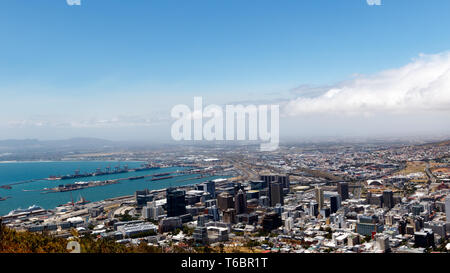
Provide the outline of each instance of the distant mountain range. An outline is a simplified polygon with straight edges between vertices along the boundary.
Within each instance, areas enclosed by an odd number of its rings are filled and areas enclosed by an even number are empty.
[[[72,139],[58,140],[47,140],[29,139],[17,140],[19,139],[0,140],[0,150],[17,149],[28,149],[51,148],[83,148],[115,146],[115,142],[109,140],[94,138],[70,138]]]

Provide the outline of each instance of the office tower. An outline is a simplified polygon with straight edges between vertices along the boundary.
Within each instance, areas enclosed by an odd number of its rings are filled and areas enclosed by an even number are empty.
[[[203,226],[197,226],[194,231],[192,235],[195,242],[203,244],[205,244],[208,242],[208,238],[207,227]]]
[[[236,223],[236,210],[232,208],[229,208],[223,212],[223,221],[224,223],[228,223],[232,224]]]
[[[270,206],[273,207],[277,205],[275,204],[279,204],[283,205],[284,204],[283,195],[283,188],[281,184],[277,182],[271,182],[269,185],[269,190]]]
[[[222,192],[222,193],[218,195],[217,200],[218,206],[221,211],[224,211],[230,208],[234,208],[234,205],[233,196],[227,192]]]
[[[383,252],[388,252],[390,249],[389,237],[385,235],[381,234],[377,234],[375,237],[376,241],[376,249],[377,249]]]
[[[270,206],[270,198],[267,196],[260,196],[259,200],[258,201],[259,205],[262,207],[266,207]]]
[[[247,203],[246,196],[245,192],[241,189],[240,189],[237,194],[235,198],[235,208],[237,216],[239,214],[246,213],[247,211]]]
[[[281,218],[279,214],[275,212],[268,212],[270,213],[266,213],[263,217],[262,224],[263,230],[268,231],[270,231],[279,227],[282,226],[282,222]]]
[[[211,200],[206,200],[205,203],[205,207],[211,207],[217,205],[217,200],[215,199],[209,199]]]
[[[135,199],[138,207],[141,208],[148,202],[153,200],[154,196],[152,195],[148,189],[144,189],[146,190],[136,191],[135,194]]]
[[[384,226],[380,223],[379,224],[379,219],[376,215],[368,216],[362,215],[358,217],[358,221],[356,225],[356,232],[360,234],[361,235],[365,236],[369,235],[370,236],[374,233],[379,233],[383,231],[384,230]]]
[[[271,182],[273,182],[277,181],[277,176],[272,174],[267,174],[265,175],[260,175],[260,180],[264,181],[267,185],[270,185]]]
[[[435,246],[434,238],[434,234],[433,230],[429,229],[424,229],[423,231],[417,232],[414,233],[414,237],[415,247],[420,247],[424,248],[433,247]]]
[[[144,219],[149,220],[147,219],[152,219],[151,214],[151,207],[144,206],[142,209],[142,212],[141,213]]]
[[[261,189],[266,188],[268,187],[268,183],[264,181],[260,180],[256,181],[252,181],[248,182],[250,183],[251,190],[263,190]]]
[[[289,175],[278,175],[277,177],[277,181],[282,184],[282,185],[284,189],[288,189],[289,191],[290,185]]]
[[[186,192],[173,188],[169,188],[166,190],[167,210],[167,215],[168,217],[172,217],[186,214],[185,193]]]
[[[440,222],[442,221],[437,222],[433,221],[429,221],[429,222],[424,223],[424,228],[429,229],[431,229],[434,233],[434,234],[438,235],[442,238],[446,238],[447,230],[447,226],[445,222]]]
[[[216,197],[215,188],[215,182],[211,181],[208,181],[203,183],[195,185],[195,187],[198,191],[199,190],[206,192],[210,194],[211,198],[215,198]]]
[[[335,196],[330,196],[330,207],[331,213],[335,213],[340,207],[340,196],[338,195],[333,195]]]
[[[294,225],[294,221],[293,217],[288,217],[285,221],[285,229],[288,233],[289,232],[293,229]]]
[[[282,205],[278,203],[274,208],[274,211],[280,215],[281,216],[284,210],[285,209],[281,206]]]
[[[449,223],[450,223],[450,195],[446,197],[445,202],[445,206],[446,218],[446,222]]]
[[[208,208],[208,214],[213,221],[219,221],[220,219],[219,214],[219,210],[216,206],[216,205],[211,206],[213,207]]]
[[[402,220],[401,219],[398,223],[398,230],[401,235],[407,234],[406,233],[406,228],[407,224],[406,221]]]
[[[324,200],[323,189],[322,189],[318,187],[316,187],[315,191],[316,201],[318,205],[319,210],[323,208],[324,204]]]
[[[310,216],[314,216],[314,217],[318,215],[319,213],[318,205],[316,201],[315,203],[314,201],[310,203],[309,212]]]
[[[329,217],[331,213],[331,209],[327,207],[324,207],[324,208],[320,210],[320,216],[321,214],[323,218],[327,218]]]
[[[233,187],[234,187],[234,191],[233,196],[235,196],[239,191],[240,190],[244,190],[245,187],[244,186],[242,183],[235,183]]]
[[[346,182],[341,182],[337,184],[337,189],[342,201],[344,201],[348,199],[349,197],[349,192],[348,183]]]
[[[199,215],[197,219],[197,226],[203,227],[208,220],[209,216],[207,215]]]
[[[206,183],[205,181],[206,188],[206,190],[209,194],[210,192],[211,197],[214,198],[216,197],[215,188],[215,182],[211,181],[207,181]]]
[[[383,207],[386,208],[390,209],[394,207],[393,192],[390,190],[387,190],[383,191]]]

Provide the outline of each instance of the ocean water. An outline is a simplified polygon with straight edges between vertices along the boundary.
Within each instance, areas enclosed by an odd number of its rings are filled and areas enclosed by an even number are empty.
[[[122,168],[126,163],[130,169],[139,167],[143,162],[78,161],[60,161],[58,162],[22,162],[0,163],[0,185],[4,185],[34,179],[39,179],[36,181],[12,186],[12,189],[6,189],[0,188],[0,197],[11,197],[3,201],[0,201],[0,215],[4,215],[17,208],[27,208],[32,205],[38,205],[46,209],[52,209],[62,204],[69,202],[73,199],[75,202],[81,196],[90,201],[97,201],[109,198],[126,195],[132,195],[137,190],[149,189],[150,190],[161,189],[173,186],[180,186],[196,184],[212,179],[223,178],[223,176],[215,176],[207,177],[191,180],[186,179],[198,177],[198,174],[187,175],[156,181],[148,181],[152,177],[136,180],[129,180],[121,181],[117,184],[89,188],[67,192],[43,193],[41,190],[45,188],[52,188],[62,184],[70,184],[80,181],[89,181],[106,180],[169,172],[186,169],[182,167],[171,167],[145,171],[124,173],[72,179],[49,181],[44,179],[52,175],[60,175],[73,174],[76,170],[80,170],[80,173],[93,172],[98,168],[104,169],[109,166],[112,169],[119,164]]]

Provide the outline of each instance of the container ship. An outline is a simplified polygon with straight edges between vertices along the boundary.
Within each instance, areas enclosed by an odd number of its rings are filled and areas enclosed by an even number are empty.
[[[162,167],[150,164],[142,164],[140,168],[137,168],[133,170],[138,172],[140,171],[144,171],[160,169]]]
[[[80,170],[76,170],[74,174],[65,175],[61,176],[56,176],[52,175],[45,179],[48,180],[62,180],[73,179],[90,177],[106,175],[125,173],[136,171],[136,172],[143,171],[159,169],[161,168],[160,166],[156,166],[151,164],[142,164],[140,168],[131,169],[130,170],[126,164],[123,169],[119,167],[121,166],[116,166],[113,170],[109,167],[105,168],[105,172],[99,168],[94,172],[90,173],[80,173]]]
[[[145,178],[145,176],[138,176],[134,177],[130,177],[129,180],[137,180]]]
[[[164,177],[155,177],[151,179],[151,181],[155,181],[162,180],[166,179],[173,178],[173,176],[166,176]]]

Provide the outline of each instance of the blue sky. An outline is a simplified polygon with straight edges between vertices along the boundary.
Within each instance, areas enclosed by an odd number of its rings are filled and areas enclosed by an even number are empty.
[[[97,119],[115,119],[120,116],[158,120],[169,112],[171,106],[178,103],[192,104],[193,95],[202,95],[207,102],[221,103],[259,99],[297,99],[290,90],[302,85],[327,86],[351,80],[357,75],[370,75],[409,64],[421,54],[440,54],[449,50],[450,40],[450,0],[382,0],[382,6],[369,6],[365,0],[179,0],[132,0],[81,0],[81,6],[68,6],[65,0],[4,0],[0,12],[0,93],[4,99],[0,103],[0,138],[53,138],[89,135],[104,137],[114,133],[119,139],[130,136],[117,134],[114,128],[98,130],[82,128],[63,128],[71,122],[79,123]],[[323,134],[336,134],[332,131]]]

